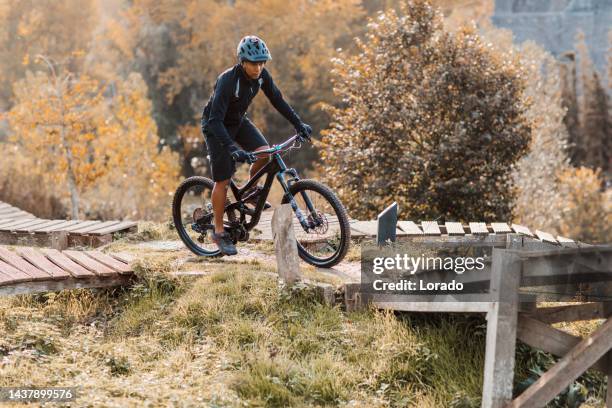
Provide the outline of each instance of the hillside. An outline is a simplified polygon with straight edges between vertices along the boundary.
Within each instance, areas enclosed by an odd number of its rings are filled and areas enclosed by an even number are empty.
[[[114,242],[105,249],[131,252],[140,258],[136,266],[139,282],[130,288],[98,290],[79,290],[0,299],[0,325],[4,334],[0,338],[0,386],[16,385],[81,386],[78,406],[303,406],[338,405],[356,407],[377,406],[462,407],[479,406],[484,358],[485,319],[477,316],[397,314],[369,311],[347,314],[339,308],[322,304],[307,287],[281,291],[275,279],[271,244],[241,246],[251,256],[210,260],[192,257],[174,238],[174,232],[159,225],[145,224],[137,236]],[[552,357],[520,345],[518,351],[516,385],[552,363]],[[576,397],[589,388],[591,406],[603,406],[604,378],[590,374],[581,377],[573,393]],[[334,279],[304,266],[305,276],[334,284]],[[590,331],[589,325],[575,325],[569,329]],[[565,406],[569,394],[559,397],[557,406]],[[358,247],[353,248],[348,259],[358,258]]]

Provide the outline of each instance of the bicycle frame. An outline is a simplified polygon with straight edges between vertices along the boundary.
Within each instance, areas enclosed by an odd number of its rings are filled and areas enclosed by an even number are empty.
[[[314,222],[309,222],[299,208],[294,198],[289,189],[292,184],[300,180],[296,170],[292,168],[288,168],[282,158],[280,153],[295,140],[297,136],[295,135],[282,144],[273,146],[269,149],[253,152],[255,155],[270,154],[272,159],[263,167],[241,188],[236,185],[233,179],[230,182],[230,188],[235,198],[236,202],[230,204],[225,207],[226,210],[238,210],[240,214],[240,222],[244,224],[247,230],[250,230],[256,226],[259,221],[273,181],[275,177],[281,185],[291,206],[299,220],[302,227],[307,230],[316,226]],[[265,173],[266,177],[265,183],[254,210],[248,209],[242,199],[243,194],[254,186]],[[303,191],[301,194],[313,220],[317,220],[316,211],[309,197]],[[252,215],[250,222],[246,223],[246,214]]]

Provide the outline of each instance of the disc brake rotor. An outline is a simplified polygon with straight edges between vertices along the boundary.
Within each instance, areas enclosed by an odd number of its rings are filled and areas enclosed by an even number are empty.
[[[312,214],[309,214],[307,220],[309,224],[314,224],[316,225],[311,229],[318,234],[324,234],[328,231],[328,227],[329,227],[327,218],[324,214],[319,211],[317,211],[316,219],[313,218]]]

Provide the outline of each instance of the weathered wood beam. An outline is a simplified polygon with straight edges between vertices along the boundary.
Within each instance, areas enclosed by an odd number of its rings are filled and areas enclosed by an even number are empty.
[[[82,278],[70,278],[61,280],[33,282],[25,282],[9,285],[11,286],[0,286],[0,295],[15,295],[53,291],[60,291],[66,289],[89,288],[94,288],[118,286],[130,284],[134,275],[115,275],[107,277],[97,276]]]
[[[487,313],[487,327],[482,407],[489,408],[501,408],[511,401],[513,384],[515,359],[515,343],[517,326],[518,304],[518,294],[521,272],[521,261],[517,255],[494,247],[490,291],[492,298],[495,302],[492,310]],[[513,234],[508,234],[509,246],[519,246],[521,241]]]
[[[575,346],[550,369],[545,373],[534,383],[508,405],[509,408],[528,407],[539,407],[544,406],[568,386],[585,371],[594,364],[612,348],[612,318],[609,318],[606,322],[597,329],[588,337],[583,339]]]
[[[550,324],[561,322],[571,322],[585,320],[600,319],[604,317],[602,303],[598,302],[592,303],[577,304],[558,306],[537,308],[531,315],[535,320]]]
[[[581,337],[575,336],[532,318],[525,315],[519,315],[517,331],[517,338],[532,347],[540,349],[559,357],[563,357],[575,346],[583,339]],[[606,367],[606,362],[602,359],[591,367],[605,373]]]

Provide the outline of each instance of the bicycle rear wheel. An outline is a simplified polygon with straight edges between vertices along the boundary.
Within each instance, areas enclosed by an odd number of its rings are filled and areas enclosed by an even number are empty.
[[[175,193],[173,200],[172,211],[174,224],[181,239],[190,250],[194,253],[201,256],[219,256],[220,252],[215,243],[211,240],[211,235],[214,230],[213,225],[214,225],[212,208],[212,190],[214,185],[213,181],[205,177],[195,176],[185,180],[180,184]],[[223,218],[227,221],[227,213]]]
[[[331,267],[339,263],[345,257],[350,241],[350,228],[348,216],[344,207],[333,191],[323,184],[314,180],[301,180],[289,186],[289,191],[293,196],[298,207],[308,222],[315,225],[311,228],[304,229],[297,218],[294,221],[294,228],[300,257],[309,264],[320,267]],[[315,210],[315,214],[311,213],[306,203],[306,199],[310,200]],[[281,203],[285,204],[289,202],[286,195]]]

